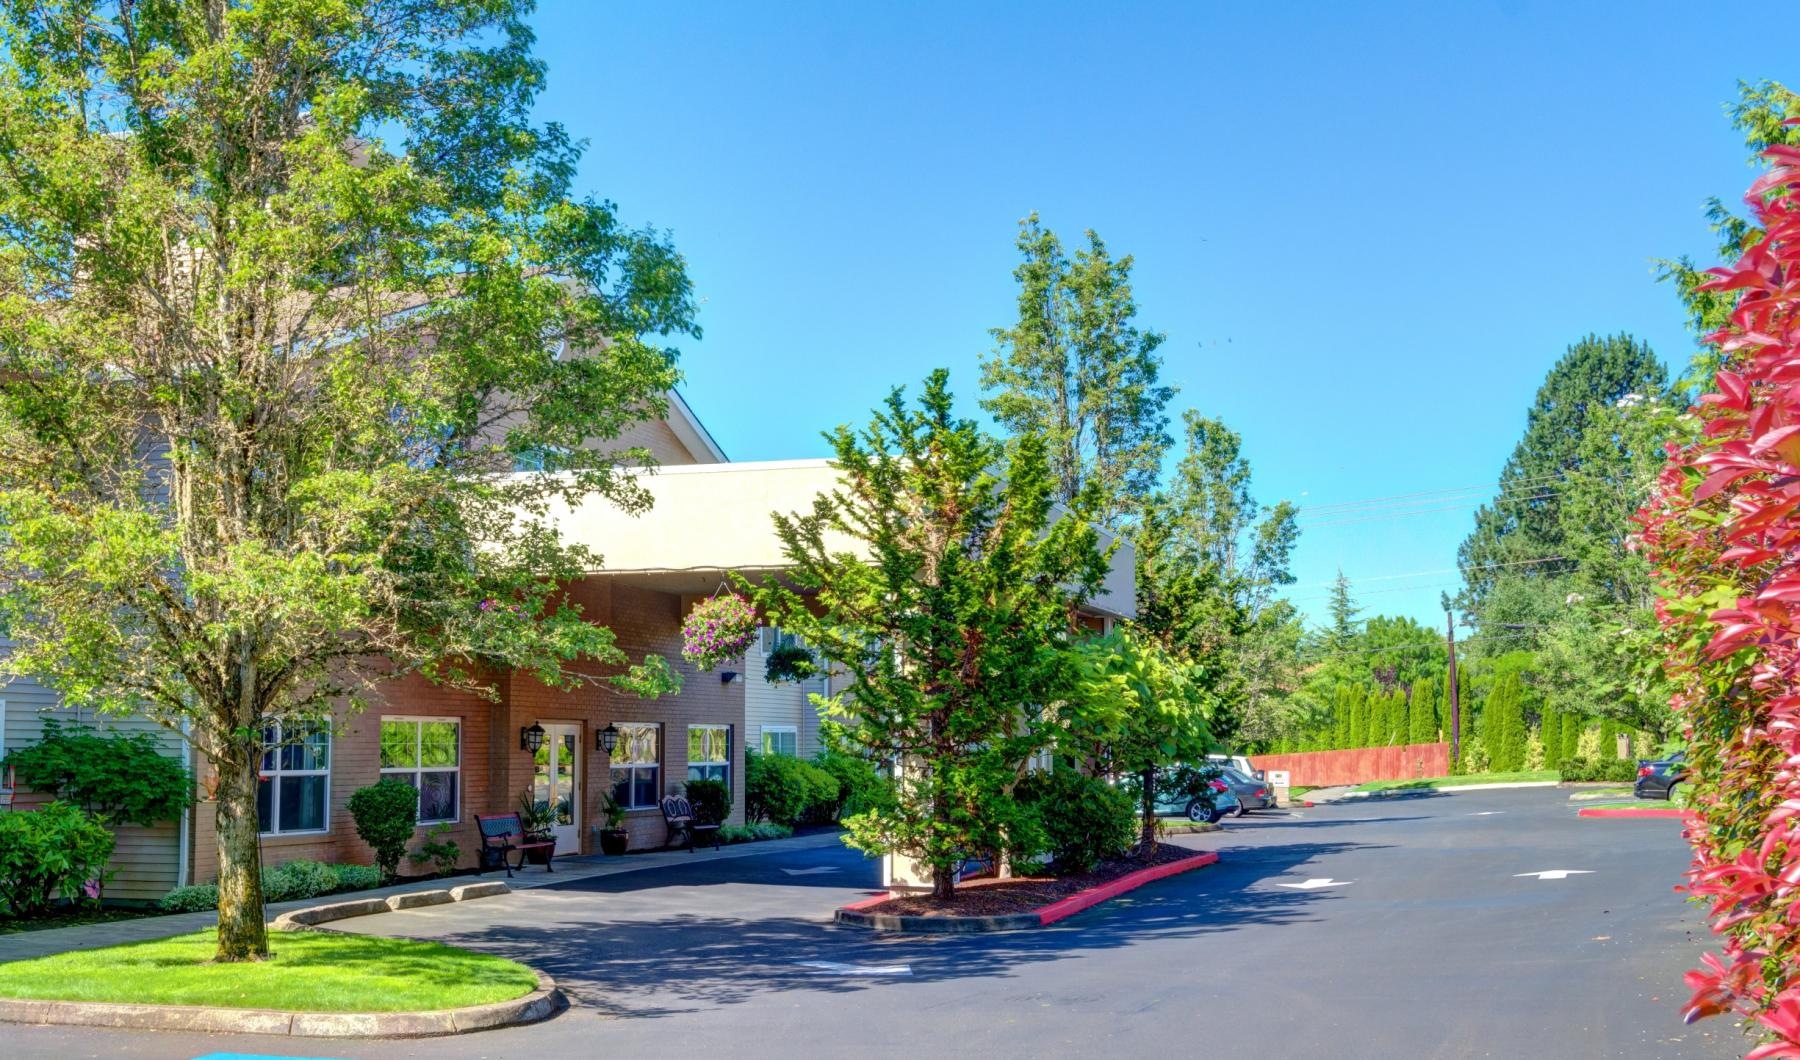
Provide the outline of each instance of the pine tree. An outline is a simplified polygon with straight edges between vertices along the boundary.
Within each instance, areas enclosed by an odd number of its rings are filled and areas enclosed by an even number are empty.
[[[1328,605],[1330,625],[1327,631],[1327,647],[1332,653],[1348,650],[1355,638],[1357,616],[1360,612],[1350,592],[1350,582],[1339,568],[1331,589]]]
[[[1352,685],[1349,690],[1348,697],[1350,721],[1347,748],[1361,748],[1369,746],[1369,706],[1366,688]]]
[[[1562,715],[1563,733],[1561,743],[1564,759],[1579,757],[1581,753],[1581,734],[1586,720],[1579,714],[1569,712]]]
[[[1498,773],[1524,769],[1527,739],[1523,708],[1523,696],[1518,676],[1509,673],[1498,679],[1489,693],[1484,708],[1485,743],[1490,757],[1490,768]]]
[[[1437,719],[1438,681],[1432,677],[1424,677],[1413,684],[1409,696],[1407,735],[1404,742],[1410,744],[1422,744],[1434,742],[1437,737]]]

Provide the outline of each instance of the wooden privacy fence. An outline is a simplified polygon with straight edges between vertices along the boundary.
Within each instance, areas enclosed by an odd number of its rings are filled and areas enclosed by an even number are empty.
[[[1441,742],[1300,753],[1250,756],[1253,766],[1260,770],[1284,770],[1290,773],[1290,785],[1312,787],[1445,776],[1449,773],[1449,743]]]

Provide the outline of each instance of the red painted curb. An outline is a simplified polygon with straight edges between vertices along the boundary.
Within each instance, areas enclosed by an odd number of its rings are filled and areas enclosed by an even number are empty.
[[[1684,818],[1696,815],[1691,811],[1682,809],[1653,807],[1635,808],[1626,807],[1616,808],[1588,807],[1577,810],[1577,816],[1603,818]]]
[[[1040,926],[1045,926],[1159,879],[1211,865],[1220,860],[1216,852],[1204,852],[1193,857],[1136,871],[1109,882],[1072,895],[1037,910]],[[893,896],[885,891],[840,908],[846,911],[861,912],[889,901]],[[1031,913],[1017,914],[1026,917]]]
[[[1159,879],[1214,864],[1220,859],[1216,852],[1205,852],[1191,858],[1143,869],[1053,903],[1038,911],[1040,924],[1046,926],[1105,901]]]

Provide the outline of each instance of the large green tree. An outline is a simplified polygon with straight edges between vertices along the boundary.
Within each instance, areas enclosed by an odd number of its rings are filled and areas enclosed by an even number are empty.
[[[1548,373],[1527,413],[1526,430],[1502,470],[1495,499],[1477,511],[1474,528],[1458,550],[1465,586],[1458,603],[1486,633],[1509,623],[1529,633],[1555,614],[1567,592],[1566,579],[1579,565],[1564,509],[1571,479],[1597,463],[1609,466],[1627,459],[1619,450],[1594,449],[1588,427],[1621,405],[1660,400],[1667,388],[1666,371],[1648,346],[1624,334],[1604,337],[1591,335],[1572,345]]]
[[[258,858],[257,773],[267,732],[297,735],[363,703],[380,681],[411,672],[479,688],[493,667],[518,667],[556,685],[612,673],[633,691],[653,693],[670,685],[659,659],[629,671],[609,632],[584,620],[556,589],[596,560],[562,545],[544,516],[550,503],[604,496],[635,510],[646,498],[617,467],[648,456],[604,444],[632,421],[656,413],[675,378],[672,353],[646,337],[692,330],[692,301],[680,258],[655,235],[625,229],[607,204],[577,197],[569,187],[580,151],[562,129],[528,120],[545,71],[531,55],[527,0],[205,0],[20,2],[0,6],[0,571],[14,648],[5,671],[37,676],[74,705],[143,714],[185,733],[218,776],[219,959],[244,960],[267,954]],[[561,476],[502,474],[528,453],[547,457]]]
[[[862,432],[843,426],[829,436],[840,484],[805,513],[775,514],[775,526],[792,569],[785,584],[769,582],[757,594],[765,611],[845,671],[846,682],[824,706],[832,731],[844,746],[875,764],[897,763],[892,799],[846,822],[851,844],[871,853],[900,853],[931,865],[936,897],[953,896],[957,866],[973,851],[1009,851],[1030,822],[1008,794],[1028,759],[1052,738],[1046,707],[1068,700],[1077,672],[1069,642],[1077,607],[1096,591],[1108,568],[1094,526],[1078,516],[1055,518],[1055,485],[1041,437],[1025,434],[1009,450],[955,413],[946,371],[929,376],[916,408],[897,389]]]
[[[1138,511],[1154,489],[1169,442],[1165,409],[1174,389],[1160,383],[1162,334],[1138,328],[1131,281],[1132,257],[1113,258],[1101,238],[1091,230],[1086,233],[1086,246],[1069,255],[1058,237],[1032,214],[1021,222],[1017,245],[1023,259],[1013,274],[1019,286],[1016,323],[992,331],[996,346],[982,364],[983,405],[1013,437],[1037,436],[1045,443],[1058,501],[1070,505],[1090,487],[1098,490],[1092,516],[1109,529],[1117,529]]]
[[[1190,662],[1217,698],[1212,734],[1226,742],[1267,744],[1283,732],[1286,697],[1298,683],[1297,665],[1301,623],[1291,604],[1277,594],[1293,580],[1288,566],[1298,535],[1294,507],[1285,501],[1266,507],[1251,492],[1252,473],[1238,434],[1222,423],[1189,410],[1183,414],[1184,447],[1167,487],[1155,494],[1144,509],[1135,542],[1137,555],[1138,624],[1171,651]]]

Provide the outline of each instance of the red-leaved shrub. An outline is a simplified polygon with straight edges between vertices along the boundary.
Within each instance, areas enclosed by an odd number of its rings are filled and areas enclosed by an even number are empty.
[[[1675,447],[1650,500],[1637,516],[1642,547],[1668,596],[1658,606],[1667,648],[1666,668],[1678,687],[1675,705],[1686,721],[1698,819],[1687,828],[1694,855],[1686,890],[1705,903],[1724,948],[1690,974],[1689,1021],[1731,1011],[1748,1017],[1768,1041],[1749,1052],[1750,1058],[1800,1057],[1800,798],[1800,366],[1800,148],[1779,145],[1765,152],[1774,167],[1754,183],[1746,198],[1763,231],[1732,267],[1715,269],[1703,290],[1737,293],[1729,324],[1706,339],[1724,355],[1714,391],[1699,399],[1700,440]]]

